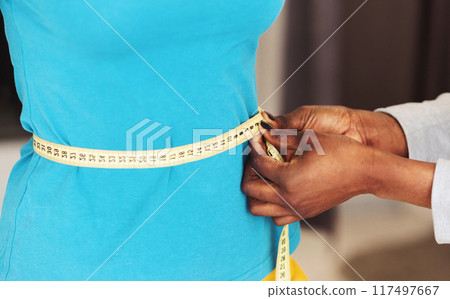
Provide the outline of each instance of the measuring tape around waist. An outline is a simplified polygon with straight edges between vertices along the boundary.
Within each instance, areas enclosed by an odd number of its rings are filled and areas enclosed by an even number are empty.
[[[105,168],[148,168],[169,167],[196,161],[210,157],[226,151],[243,143],[249,140],[259,132],[259,124],[262,119],[260,112],[236,128],[216,137],[195,143],[167,149],[143,151],[127,151],[105,150],[91,149],[62,145],[50,142],[33,135],[33,148],[36,153],[43,157],[52,161],[68,165],[82,167]]]
[[[168,149],[147,151],[123,151],[91,149],[62,145],[44,140],[33,134],[33,148],[36,153],[45,158],[52,161],[63,164],[80,167],[107,168],[116,168],[120,169],[129,168],[148,168],[169,167],[196,161],[210,157],[226,151],[247,141],[259,133],[259,124],[262,119],[261,110],[260,112],[236,128],[216,137],[195,143]],[[287,225],[285,225],[280,236],[278,247],[276,266],[276,280],[290,280],[289,230]],[[284,160],[275,147],[266,141],[266,145],[268,154],[279,161]]]

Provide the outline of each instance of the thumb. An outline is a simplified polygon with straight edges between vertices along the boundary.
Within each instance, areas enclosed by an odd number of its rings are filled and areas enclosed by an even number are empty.
[[[261,133],[267,141],[277,148],[281,155],[287,156],[289,151],[296,150],[298,143],[299,134],[298,130],[294,129],[279,129],[271,128],[262,120],[260,130]]]

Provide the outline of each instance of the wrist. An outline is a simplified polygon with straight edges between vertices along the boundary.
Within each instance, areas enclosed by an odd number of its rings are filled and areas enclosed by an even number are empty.
[[[352,110],[352,121],[360,134],[364,144],[380,149],[384,150],[403,157],[408,157],[408,151],[406,139],[402,128],[395,118],[385,113],[362,110]]]
[[[351,150],[354,154],[350,159],[352,168],[348,169],[347,170],[349,174],[353,174],[352,179],[352,185],[347,189],[353,194],[349,194],[353,196],[361,194],[376,194],[380,188],[379,187],[381,182],[376,174],[376,167],[375,163],[377,163],[375,155],[379,150],[373,147],[358,143],[357,148],[359,149]]]
[[[381,150],[374,149],[372,159],[372,168],[368,176],[368,180],[370,183],[369,192],[381,198],[396,200],[424,207],[431,208],[431,193],[434,174],[435,164],[431,163],[407,159]]]

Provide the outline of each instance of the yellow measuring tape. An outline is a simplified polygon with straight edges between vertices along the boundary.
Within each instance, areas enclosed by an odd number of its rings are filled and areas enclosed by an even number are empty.
[[[163,150],[139,151],[126,151],[104,150],[90,149],[61,145],[44,140],[33,134],[33,147],[35,152],[41,156],[52,161],[68,165],[82,167],[107,168],[148,168],[169,167],[196,161],[216,155],[239,145],[249,140],[259,132],[259,124],[262,119],[261,112],[234,129],[216,137],[195,143]]]
[[[285,225],[281,233],[278,246],[278,250],[276,264],[276,281],[290,281],[291,276],[290,269],[290,264],[289,241],[289,226]],[[284,160],[280,153],[278,151],[272,144],[265,140],[267,154],[272,157],[278,161],[283,162]]]
[[[263,119],[260,111],[259,113],[248,120],[236,128],[216,137],[195,143],[168,149],[147,151],[123,151],[91,149],[62,145],[50,142],[33,135],[33,148],[36,153],[49,160],[67,165],[82,167],[105,168],[116,168],[120,169],[129,168],[148,168],[169,167],[196,161],[210,157],[226,151],[247,141],[259,133],[259,124]],[[287,224],[283,229],[280,237],[277,256],[276,271],[276,280],[290,280],[289,232]],[[274,146],[267,142],[266,143],[268,154],[279,161],[283,161],[283,159]]]

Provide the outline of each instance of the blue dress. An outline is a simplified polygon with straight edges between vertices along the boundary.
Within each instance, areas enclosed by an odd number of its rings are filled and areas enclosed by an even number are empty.
[[[257,109],[255,78],[255,56],[259,37],[272,23],[283,6],[283,0],[189,0],[66,0],[0,0],[15,74],[16,85],[23,107],[21,122],[25,129],[48,141],[78,147],[111,150],[126,150],[127,133],[138,128],[141,133],[152,124],[160,125],[156,130],[167,129],[164,136],[170,135],[172,147],[192,143],[192,130],[213,128],[228,131],[248,119]],[[73,167],[52,162],[35,154],[30,141],[21,149],[21,157],[12,170],[8,184],[0,221],[0,280],[261,280],[275,268],[276,242],[281,230],[268,218],[252,216],[248,211],[246,198],[239,188],[246,156],[241,154],[246,144],[236,147],[236,154],[226,152],[197,162],[159,169],[106,169]],[[290,226],[292,252],[300,240],[299,223]],[[153,145],[155,149],[166,147],[166,138],[157,138]]]

